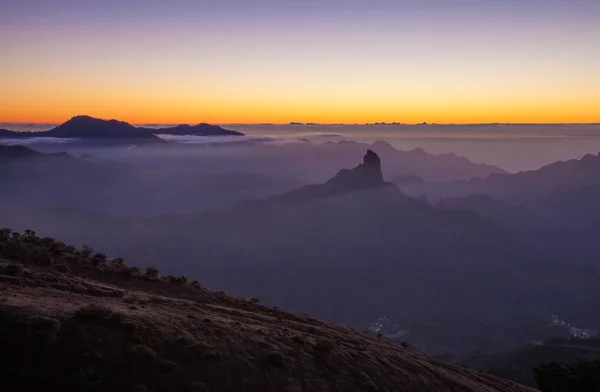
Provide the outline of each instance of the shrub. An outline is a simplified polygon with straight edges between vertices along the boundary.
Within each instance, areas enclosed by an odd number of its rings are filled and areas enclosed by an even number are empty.
[[[121,272],[124,276],[129,277],[135,277],[140,276],[140,271],[138,267],[123,267],[121,270]]]
[[[159,275],[159,270],[153,266],[149,266],[151,267],[146,268],[144,276],[152,278],[157,278]]]
[[[250,298],[250,301],[256,304],[258,304],[260,301],[260,299],[255,297],[251,297],[253,298]]]
[[[93,248],[90,247],[84,244],[80,252],[82,256],[88,258],[92,255],[94,251]]]

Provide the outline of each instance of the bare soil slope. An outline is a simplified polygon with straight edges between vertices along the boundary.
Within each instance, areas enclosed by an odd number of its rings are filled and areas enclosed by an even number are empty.
[[[439,391],[524,392],[533,390],[510,382],[430,359],[417,352],[364,333],[260,305],[257,300],[235,298],[203,289],[197,282],[188,283],[183,277],[160,277],[151,269],[142,275],[137,268],[126,266],[121,259],[110,261],[88,249],[76,249],[49,238],[40,239],[32,231],[22,235],[0,229],[0,362],[0,377],[3,391],[326,391],[391,391],[400,392]]]

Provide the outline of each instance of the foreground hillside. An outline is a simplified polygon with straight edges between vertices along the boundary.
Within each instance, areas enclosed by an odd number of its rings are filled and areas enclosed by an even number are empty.
[[[126,266],[121,259],[108,261],[105,256],[88,248],[76,249],[49,238],[40,239],[32,231],[20,235],[3,229],[0,233],[0,336],[3,390],[10,391],[154,391],[411,391],[526,391],[530,389],[499,379],[436,361],[411,350],[359,332],[259,305],[256,300],[237,299],[202,289],[197,282],[188,283],[183,277],[158,277],[158,271],[150,268],[142,275],[137,268]]]

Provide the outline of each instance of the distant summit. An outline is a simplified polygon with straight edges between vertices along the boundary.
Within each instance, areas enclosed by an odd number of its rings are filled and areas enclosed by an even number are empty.
[[[210,136],[244,136],[244,134],[240,132],[225,129],[219,126],[204,123],[193,125],[193,126],[185,124],[169,128],[147,129],[145,130],[158,134],[181,135]]]
[[[339,188],[355,189],[373,187],[385,184],[382,173],[381,166],[381,160],[377,154],[371,150],[367,150],[362,163],[352,169],[344,169],[338,172],[337,175],[325,183]]]
[[[66,122],[38,136],[65,138],[92,138],[115,139],[148,139],[159,142],[162,140],[143,129],[139,129],[125,122],[114,120],[106,120],[95,118],[89,116],[81,115],[72,118]]]
[[[218,126],[203,123],[192,126],[188,125],[181,125],[165,128],[152,128],[136,127],[126,122],[113,119],[109,120],[101,119],[85,115],[80,115],[72,118],[66,122],[50,130],[42,132],[15,132],[7,130],[0,130],[0,137],[20,138],[41,137],[68,138],[133,142],[154,143],[166,143],[157,134],[208,136],[243,136],[243,133],[224,129]]]
[[[309,185],[262,201],[287,204],[291,203],[302,202],[311,199],[330,197],[350,192],[388,187],[395,188],[394,185],[383,180],[383,176],[381,168],[381,161],[378,155],[371,150],[367,150],[362,163],[352,169],[342,169],[332,178],[322,184]]]

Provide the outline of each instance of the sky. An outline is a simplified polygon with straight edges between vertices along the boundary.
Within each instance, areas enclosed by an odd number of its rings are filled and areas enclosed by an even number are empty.
[[[59,123],[79,113],[137,123],[284,123],[293,122],[344,123],[386,122],[473,123],[501,122],[524,123],[600,123],[600,0],[467,0],[195,0],[1,0],[0,5],[0,122]]]

